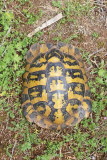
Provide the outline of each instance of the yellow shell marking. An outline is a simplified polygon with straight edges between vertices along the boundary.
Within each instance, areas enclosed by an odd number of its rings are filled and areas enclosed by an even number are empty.
[[[28,106],[29,107],[25,110],[28,112],[31,112],[29,111],[33,109],[32,105]]]
[[[38,59],[36,63],[41,63],[46,62],[46,59],[41,57],[39,60]],[[35,63],[34,62],[34,64],[35,64]]]
[[[26,88],[28,87],[24,88],[22,94],[28,94],[28,88]]]
[[[51,112],[51,108],[48,106],[46,106],[46,112],[44,114],[45,117],[48,117]]]
[[[53,57],[49,59],[48,62],[60,62],[60,59],[56,57]]]
[[[37,79],[39,77],[36,75],[30,75],[30,79]]]
[[[55,119],[54,123],[59,124],[65,123],[64,122],[64,117],[61,110],[59,108],[57,112],[55,112],[54,116],[55,114]]]
[[[40,93],[35,91],[30,94],[31,95],[34,97],[35,97]]]
[[[84,84],[84,80],[78,77],[78,78],[71,79],[73,78],[70,77],[66,77],[67,84],[68,83],[76,82],[75,83],[77,82],[78,84],[78,82],[82,84]]]
[[[34,87],[40,85],[46,85],[46,83],[47,77],[46,79],[44,74],[40,75],[42,76],[42,79],[37,81],[35,80],[30,80],[28,83],[29,88]],[[31,77],[32,79],[32,76]]]
[[[36,66],[36,68],[34,67],[30,68],[29,72],[32,73],[38,71],[45,70],[46,69],[46,65],[44,63],[42,66],[37,68]]]
[[[44,44],[42,44],[40,48],[40,53],[45,53],[49,50],[47,46]]]
[[[49,128],[52,124],[52,122],[47,119],[44,119],[44,124],[46,124],[46,128]]]
[[[50,83],[50,86],[51,92],[57,90],[65,90],[64,87],[64,85],[61,80],[57,80],[57,84],[55,80],[51,80],[53,81]]]
[[[64,46],[60,48],[60,51],[65,53],[69,53],[68,46]]]
[[[77,84],[76,88],[75,86],[75,91],[82,91],[81,84]]]
[[[30,73],[26,71],[23,76],[24,79],[27,79],[28,73]]]
[[[87,83],[87,79],[86,75],[83,75],[85,83],[86,81]]]
[[[73,115],[75,118],[79,118],[79,113],[74,113]]]
[[[49,77],[62,76],[62,68],[60,66],[56,66],[56,70],[55,72],[55,67],[53,66],[50,68]]]
[[[65,62],[68,61],[72,63],[73,63],[77,60],[74,59],[70,59],[69,57],[66,58],[65,56],[64,59]]]
[[[31,95],[33,94],[33,96],[35,96],[36,98],[32,99],[31,102],[32,104],[34,104],[40,101],[47,101],[47,93],[46,93],[46,90],[44,90],[42,91],[42,97],[36,97],[38,93],[39,94],[40,92],[32,92]],[[33,93],[34,93],[34,94]]]
[[[67,69],[80,69],[80,66],[78,65],[71,66],[67,64],[64,64],[64,67]]]
[[[27,81],[23,82],[23,86],[25,87],[29,84],[26,82]]]
[[[26,118],[29,122],[33,122],[33,119],[30,118],[28,113],[26,116]]]
[[[68,93],[68,99],[72,99],[70,98],[75,99],[75,98],[81,101],[83,100],[83,96],[78,94],[74,94],[71,88],[71,90],[70,90],[69,88]]]
[[[89,90],[89,87],[87,83],[85,83],[85,90]]]
[[[28,87],[31,88],[37,86],[39,83],[39,81],[31,80],[28,82]]]
[[[31,64],[27,64],[25,68],[26,71],[29,71],[30,65]]]
[[[29,115],[31,114],[36,110],[32,109],[29,111]]]
[[[38,106],[40,107],[36,107],[38,108],[35,110],[39,111],[37,112],[44,111],[44,108],[42,106]]]
[[[81,72],[75,72],[74,75],[78,75],[79,77],[80,73]]]
[[[26,100],[22,105],[22,107],[28,103],[30,103],[30,100]]]
[[[72,108],[77,109],[78,107],[78,105],[77,104],[73,105],[71,105],[70,102],[66,108],[66,110],[70,115],[74,115],[73,114]]]
[[[36,120],[38,123],[41,119],[41,115],[38,115],[36,119]]]
[[[54,103],[54,108],[57,109],[62,108],[62,107],[64,104],[64,95],[63,94],[59,94],[59,95],[58,97],[58,93],[56,93],[52,96],[52,100],[55,104]]]

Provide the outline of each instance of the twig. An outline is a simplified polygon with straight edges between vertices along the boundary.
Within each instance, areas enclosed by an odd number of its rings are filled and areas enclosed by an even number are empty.
[[[89,55],[89,57],[93,56],[93,55],[97,54],[97,53],[105,50],[105,48],[102,48],[98,50]]]
[[[60,152],[59,155],[60,155],[59,160],[61,160],[62,150],[62,146],[59,151]]]
[[[32,37],[34,34],[43,29],[47,27],[48,26],[49,26],[54,23],[61,19],[63,17],[62,13],[60,13],[51,19],[47,21],[40,26],[35,29],[35,30],[28,34],[28,37]]]
[[[20,14],[25,18],[27,19],[25,15],[21,12],[20,11],[20,10],[15,9],[15,6],[14,8],[12,7],[15,12]]]
[[[12,160],[13,155],[17,142],[17,141],[16,139],[13,147],[12,150],[12,155],[10,159],[11,160]]]
[[[7,32],[5,36],[4,36],[1,44],[0,47],[2,46],[5,40],[5,39],[7,36],[11,31],[12,27],[10,27]]]
[[[7,9],[6,1],[4,0],[3,1],[5,9]]]
[[[52,12],[56,12],[57,13],[58,12],[58,8],[53,8],[53,7],[49,5],[47,6],[37,6],[39,7]],[[47,12],[46,10],[45,12]]]

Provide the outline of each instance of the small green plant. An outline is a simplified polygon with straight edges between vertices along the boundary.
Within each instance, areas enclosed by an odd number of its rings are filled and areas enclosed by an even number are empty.
[[[96,32],[93,32],[92,35],[92,37],[97,39],[99,36],[100,35]]]
[[[52,1],[52,4],[54,7],[61,8],[61,3],[62,5],[61,1]]]
[[[29,0],[18,0],[21,4],[26,4],[24,3],[29,2]]]
[[[77,1],[70,1],[69,3],[69,0],[66,4],[66,7],[64,8],[63,9],[65,13],[69,18],[70,15],[74,16],[73,15],[77,16],[81,16],[82,14],[86,15],[90,14],[90,13],[92,9],[91,3],[88,1],[84,4],[81,3]]]
[[[78,34],[72,34],[72,35],[63,41],[66,43],[70,43],[71,40],[76,39],[78,38]]]
[[[40,156],[37,156],[37,160],[50,160],[50,158],[53,158],[58,157],[56,158],[60,157],[61,159],[62,155],[61,154],[57,154],[56,151],[57,151],[61,148],[59,147],[62,147],[63,142],[54,142],[49,141],[45,142],[45,143],[47,147],[48,148],[44,151],[44,155]]]
[[[23,13],[25,17],[26,17],[28,21],[27,20],[27,24],[32,24],[36,23],[37,20],[41,18],[43,14],[42,10],[38,11],[38,14],[35,14],[31,12],[28,11],[30,10],[24,9],[23,8]]]

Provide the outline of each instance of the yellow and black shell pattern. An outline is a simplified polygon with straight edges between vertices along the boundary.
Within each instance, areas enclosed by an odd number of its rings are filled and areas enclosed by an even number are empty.
[[[56,46],[49,44],[40,44],[42,45],[36,44],[32,45],[26,56],[27,65],[25,69],[26,71],[23,76],[23,84],[22,101],[23,113],[27,120],[34,123],[43,128],[58,130],[66,128],[74,125],[80,122],[84,118],[88,117],[91,110],[92,105],[91,104],[90,91],[87,83],[87,79],[84,68],[80,53],[78,49],[70,45],[67,45],[59,42]]]

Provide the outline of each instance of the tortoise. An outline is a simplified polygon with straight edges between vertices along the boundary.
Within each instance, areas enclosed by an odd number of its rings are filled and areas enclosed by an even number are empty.
[[[26,65],[25,72],[23,76],[23,82],[22,103],[23,113],[26,118],[29,122],[35,123],[40,127],[54,130],[58,130],[74,126],[78,123],[84,118],[88,117],[92,107],[89,87],[87,83],[87,78],[84,67],[79,49],[71,45],[65,44],[60,42],[56,45],[48,44],[36,44],[32,45],[29,51],[27,52],[26,57],[27,64]]]

